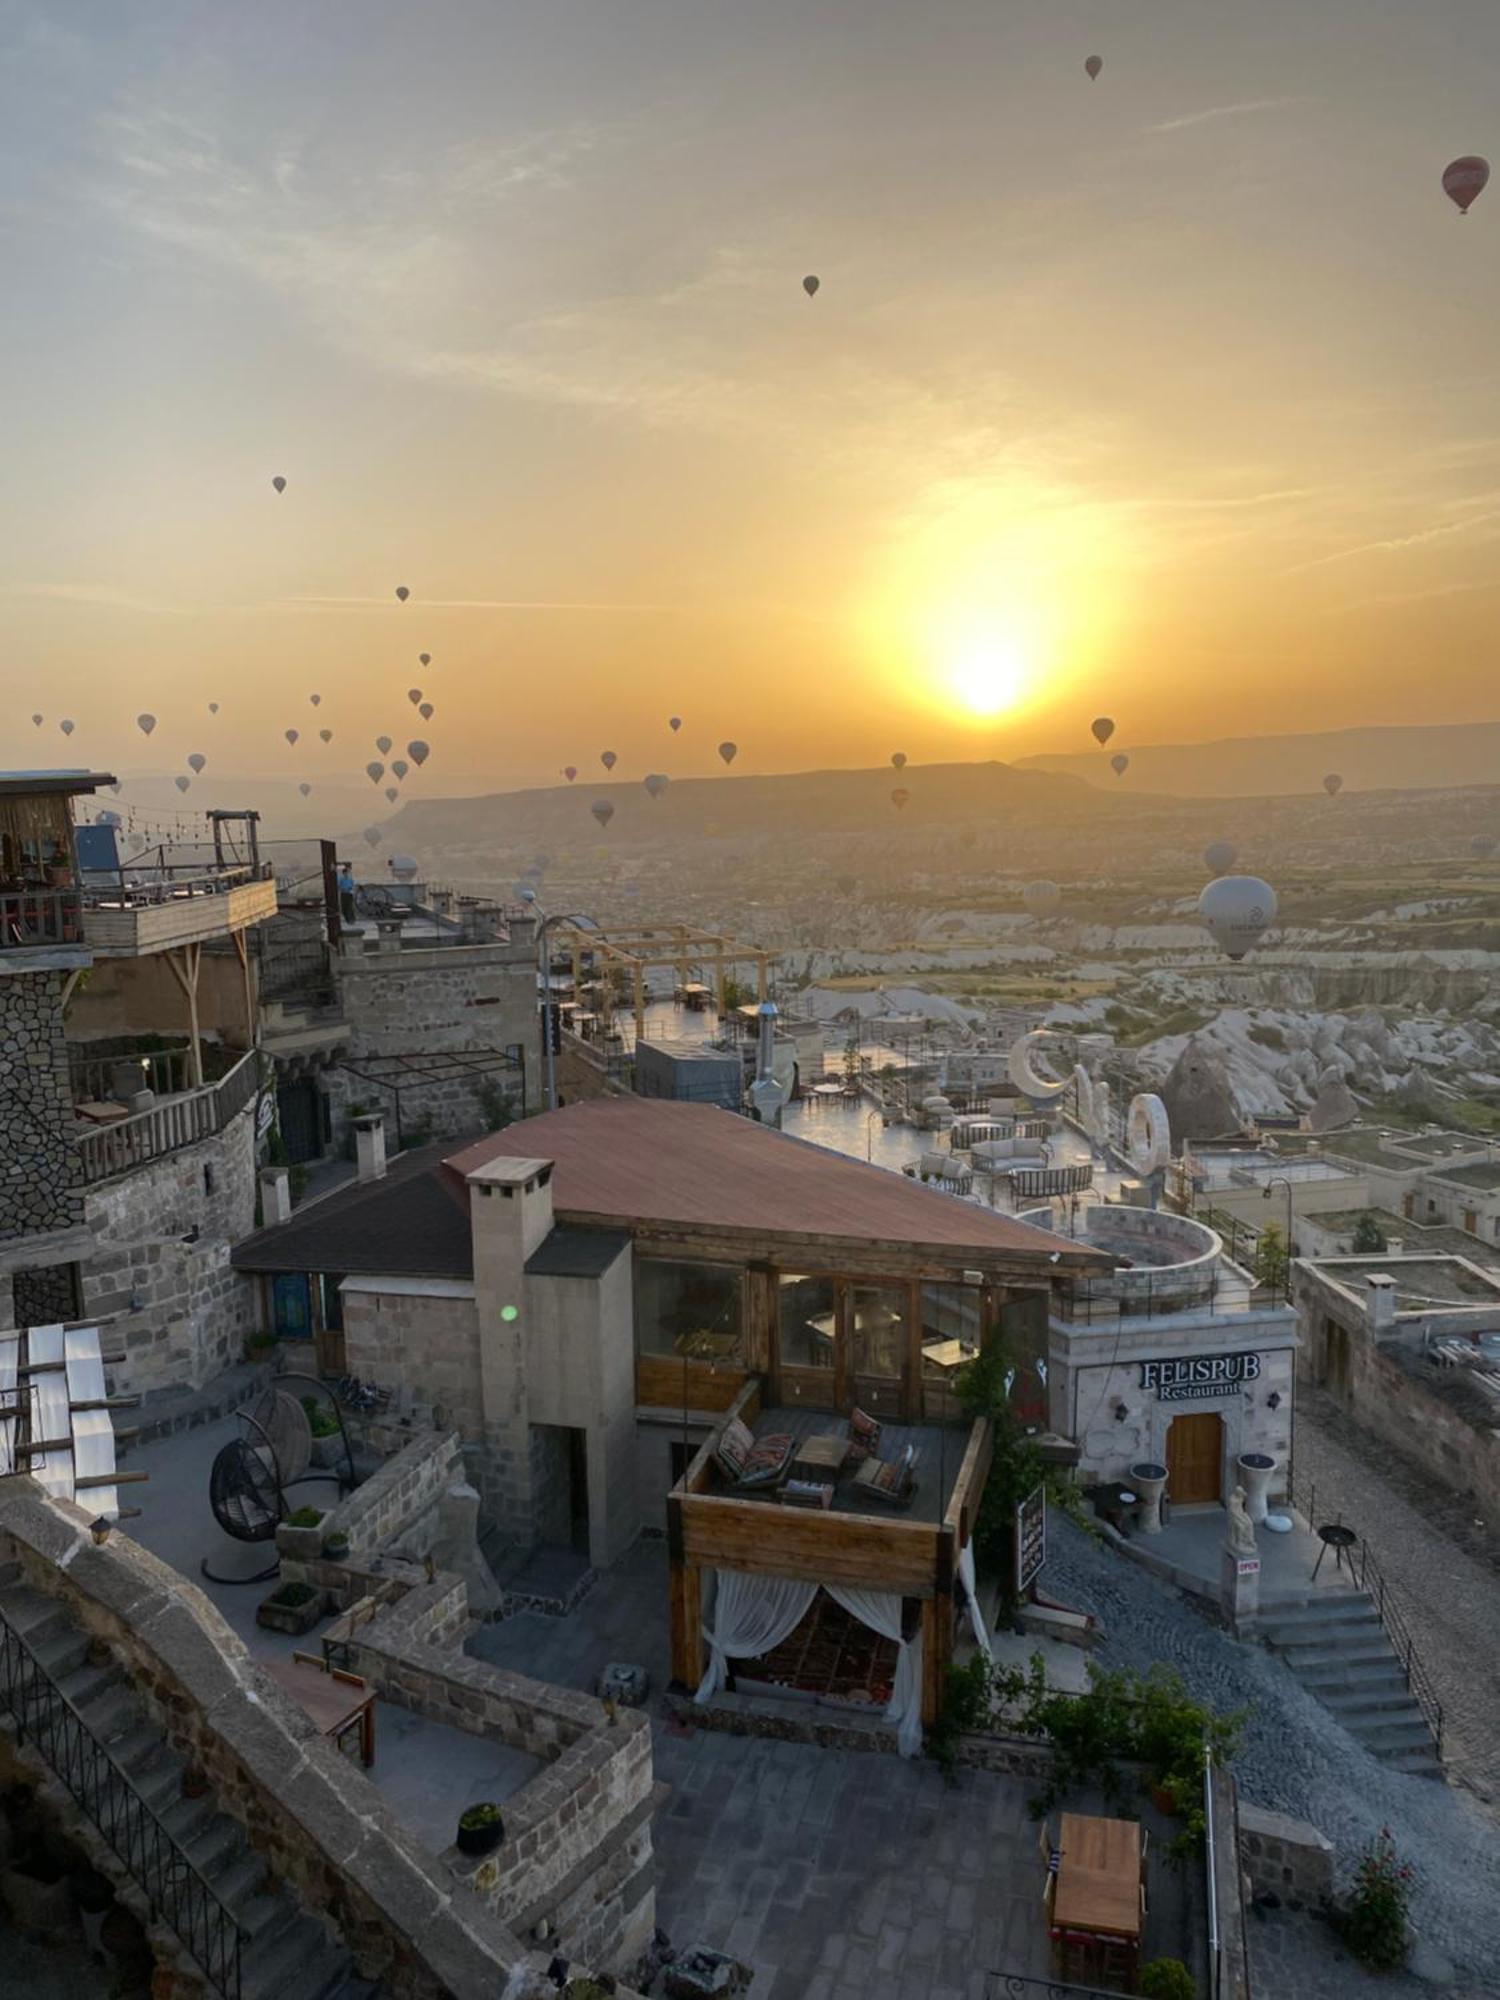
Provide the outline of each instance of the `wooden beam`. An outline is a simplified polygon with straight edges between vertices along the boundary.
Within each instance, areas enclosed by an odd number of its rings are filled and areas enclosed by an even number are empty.
[[[923,1725],[931,1729],[940,1718],[946,1688],[947,1670],[952,1658],[953,1606],[951,1595],[941,1593],[928,1598],[922,1605],[922,1662],[923,1668],[922,1715]]]
[[[994,1434],[992,1420],[980,1417],[972,1426],[944,1517],[944,1525],[957,1537],[957,1547],[961,1550],[969,1541],[993,1455]]]
[[[198,984],[201,955],[201,944],[189,942],[176,949],[164,952],[165,961],[187,1000],[190,1059],[190,1076],[193,1087],[201,1088],[204,1082],[197,1004]],[[179,949],[182,963],[177,962]]]
[[[701,1573],[698,1566],[673,1558],[669,1571],[669,1625],[672,1676],[690,1692],[695,1692],[703,1672],[703,1643],[701,1629]]]
[[[918,1598],[931,1597],[936,1587],[938,1530],[933,1524],[879,1519],[791,1507],[711,1493],[690,1493],[679,1498],[684,1559],[708,1567],[799,1578],[816,1583],[842,1583]]]
[[[247,934],[242,928],[231,932],[231,939],[241,972],[245,1014],[246,1050],[253,1049],[257,1044],[257,1018],[251,964],[247,946]]]

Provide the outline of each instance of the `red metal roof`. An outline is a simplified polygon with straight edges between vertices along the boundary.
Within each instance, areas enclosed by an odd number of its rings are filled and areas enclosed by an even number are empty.
[[[988,1260],[1026,1259],[1089,1268],[1107,1263],[1097,1252],[875,1166],[867,1165],[713,1106],[629,1097],[587,1100],[510,1126],[447,1158],[443,1170],[457,1180],[496,1159],[513,1157],[553,1161],[553,1209],[559,1220],[665,1224],[766,1235],[815,1236],[931,1245],[966,1253],[980,1267]]]

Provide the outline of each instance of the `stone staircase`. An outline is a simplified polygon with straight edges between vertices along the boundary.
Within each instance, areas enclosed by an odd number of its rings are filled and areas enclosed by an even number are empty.
[[[158,1829],[142,1841],[120,1840],[127,1853],[148,1847],[185,1856],[240,1937],[238,2000],[368,2000],[377,1990],[354,1974],[347,1951],[323,1923],[300,1911],[288,1895],[269,1881],[263,1862],[248,1847],[239,1823],[220,1810],[211,1794],[189,1799],[182,1792],[183,1767],[117,1665],[91,1666],[85,1636],[57,1600],[24,1585],[14,1564],[0,1570],[0,1641],[8,1625],[15,1638],[0,1655],[0,1724],[13,1723],[12,1686],[17,1673],[34,1683],[33,1668],[40,1669],[42,1741],[33,1741],[38,1714],[32,1707],[26,1746],[45,1759],[45,1721],[69,1708]],[[56,1773],[90,1821],[103,1833],[101,1821],[118,1820],[122,1789],[85,1758],[59,1759],[71,1768]],[[211,1989],[235,1997],[232,1979]],[[152,1884],[137,1877],[137,1886],[150,1898]],[[105,1789],[115,1803],[106,1810]]]
[[[1326,1707],[1349,1733],[1375,1755],[1401,1771],[1441,1778],[1444,1774],[1434,1737],[1381,1620],[1373,1596],[1363,1589],[1323,1592],[1300,1603],[1278,1605],[1266,1611],[1261,1630],[1272,1649],[1280,1653],[1304,1687]]]

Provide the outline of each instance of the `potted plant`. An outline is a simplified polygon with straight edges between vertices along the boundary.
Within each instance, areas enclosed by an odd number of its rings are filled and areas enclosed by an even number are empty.
[[[322,1555],[323,1541],[321,1529],[325,1511],[305,1505],[297,1509],[277,1525],[276,1546],[281,1556],[295,1561],[314,1562]]]
[[[504,1825],[500,1806],[492,1802],[481,1802],[467,1809],[459,1818],[456,1839],[456,1844],[460,1852],[472,1858],[488,1854],[504,1840]]]
[[[1139,1992],[1147,2000],[1197,2000],[1198,1990],[1196,1981],[1183,1963],[1179,1959],[1163,1957],[1151,1961],[1142,1968],[1139,1979]]]
[[[350,1545],[347,1532],[338,1528],[326,1536],[323,1542],[322,1552],[325,1559],[339,1563],[347,1562],[350,1554]]]
[[[331,1469],[337,1465],[343,1455],[342,1435],[338,1418],[330,1408],[315,1397],[308,1395],[300,1399],[307,1415],[312,1439],[312,1463],[324,1469]]]
[[[306,1582],[290,1581],[283,1583],[260,1603],[256,1611],[256,1622],[261,1626],[295,1636],[303,1636],[326,1615],[324,1593]]]
[[[1411,1943],[1407,1915],[1411,1869],[1399,1859],[1390,1829],[1386,1826],[1363,1854],[1357,1866],[1353,1893],[1338,1922],[1343,1940],[1353,1956],[1373,1972],[1396,1972],[1406,1965]]]

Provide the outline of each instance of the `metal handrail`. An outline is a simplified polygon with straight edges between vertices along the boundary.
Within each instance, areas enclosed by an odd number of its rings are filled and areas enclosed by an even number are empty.
[[[1410,1630],[1396,1600],[1395,1594],[1371,1554],[1368,1542],[1362,1536],[1357,1546],[1356,1573],[1360,1584],[1372,1597],[1381,1623],[1401,1665],[1406,1684],[1433,1734],[1438,1756],[1442,1757],[1444,1728],[1444,1709],[1428,1671],[1417,1654]]]
[[[94,870],[82,893],[86,910],[151,906],[194,897],[223,895],[248,883],[272,879],[269,861],[205,870],[195,864],[191,869],[152,864],[149,879],[127,878],[124,864],[118,872],[118,879],[105,885]]]
[[[1118,1988],[1112,1992],[1027,1975],[991,1972],[986,1975],[985,2000],[1119,2000]]]
[[[43,1757],[149,1899],[152,1915],[168,1924],[223,2000],[239,2000],[245,1938],[237,1918],[153,1808],[149,1806],[20,1633],[0,1609],[0,1695],[15,1721],[19,1746],[30,1736]]]
[[[1205,1828],[1205,1873],[1207,1904],[1207,1941],[1212,1993],[1212,2000],[1220,2000],[1221,1985],[1220,1972],[1221,1945],[1219,1923],[1213,1780],[1213,1759],[1211,1747],[1205,1742],[1203,1754],[1203,1804]]]

